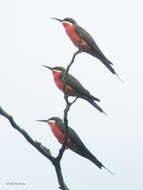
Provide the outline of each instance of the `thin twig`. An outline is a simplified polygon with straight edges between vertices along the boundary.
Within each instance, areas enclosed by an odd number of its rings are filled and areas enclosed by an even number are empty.
[[[82,52],[79,50],[75,52],[73,56],[69,65],[68,65],[64,74],[63,81],[63,85],[64,97],[66,104],[66,108],[64,110],[64,117],[63,121],[64,119],[65,129],[64,139],[61,149],[60,148],[59,153],[56,159],[58,160],[56,161],[60,161],[62,158],[64,152],[66,148],[67,141],[68,135],[68,113],[72,104],[76,102],[74,101],[76,101],[78,97],[77,96],[73,102],[69,102],[68,97],[66,90],[66,80],[69,70],[73,63],[76,56],[77,55]]]
[[[81,51],[80,49],[76,51],[73,56],[69,65],[67,66],[64,77],[63,78],[63,82],[64,82],[66,77],[68,73],[70,68],[74,62],[75,57],[82,52]],[[64,89],[64,88],[63,87],[63,89]]]
[[[69,103],[68,101],[68,105],[67,103],[66,107],[64,111],[64,118],[65,130],[64,139],[61,149],[60,148],[59,153],[56,159],[58,160],[56,161],[60,161],[62,158],[64,152],[66,148],[67,141],[68,135],[68,118],[67,120],[68,115],[68,111],[69,111],[72,104],[76,102],[75,101],[79,98],[77,97],[76,97],[73,102]]]

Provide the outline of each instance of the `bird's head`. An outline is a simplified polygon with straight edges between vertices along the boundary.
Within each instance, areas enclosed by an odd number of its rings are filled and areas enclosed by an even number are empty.
[[[51,124],[58,124],[56,123],[63,121],[58,117],[52,117],[47,120],[38,120],[36,121],[44,122],[50,125]]]
[[[77,25],[77,23],[74,19],[70,18],[64,18],[63,20],[56,18],[51,18],[54,19],[62,23],[64,27],[67,25]]]
[[[41,65],[47,68],[53,72],[53,73],[57,72],[55,73],[60,73],[66,70],[64,69],[66,68],[58,66],[54,67],[50,67],[45,65]]]

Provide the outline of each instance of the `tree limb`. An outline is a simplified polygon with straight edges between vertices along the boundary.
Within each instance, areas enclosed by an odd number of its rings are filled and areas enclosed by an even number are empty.
[[[32,139],[28,133],[17,124],[16,123],[11,115],[10,115],[4,110],[0,106],[0,115],[4,116],[7,120],[8,119],[12,127],[21,133],[31,145],[32,145],[42,154],[48,159],[51,161],[55,168],[55,169],[57,176],[58,182],[60,186],[59,188],[63,190],[69,190],[64,181],[62,174],[60,162],[66,148],[68,133],[68,113],[72,104],[79,98],[77,97],[75,98],[73,102],[69,102],[68,97],[65,86],[66,86],[66,78],[70,68],[73,63],[76,56],[77,55],[80,53],[81,53],[80,48],[80,41],[79,46],[79,50],[76,52],[74,54],[69,65],[67,66],[63,80],[64,98],[66,103],[66,107],[64,110],[64,122],[66,130],[65,129],[64,141],[57,157],[53,157],[49,149],[48,149],[38,141]]]
[[[69,190],[65,183],[64,182],[61,170],[60,162],[57,161],[55,157],[52,156],[50,150],[48,149],[43,145],[39,142],[35,140],[32,139],[27,132],[23,129],[17,124],[16,123],[11,115],[10,115],[0,107],[0,115],[4,116],[7,120],[8,119],[12,127],[17,130],[25,137],[28,142],[32,145],[42,154],[48,159],[51,161],[55,168],[57,175],[58,180],[60,187],[60,189],[65,190]]]
[[[29,135],[26,131],[16,124],[16,123],[11,115],[10,115],[0,107],[0,114],[6,118],[8,119],[11,124],[12,127],[17,130],[25,137],[28,142],[32,145],[47,158],[51,161],[55,160],[53,159],[55,158],[51,155],[50,150],[47,149],[47,148],[37,141],[34,141]]]

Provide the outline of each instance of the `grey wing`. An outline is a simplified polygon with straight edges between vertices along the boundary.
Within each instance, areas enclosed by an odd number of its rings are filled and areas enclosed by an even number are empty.
[[[72,143],[86,151],[87,150],[88,150],[84,144],[81,140],[79,136],[77,134],[73,129],[69,127],[68,129],[69,131],[69,138],[71,139]]]
[[[72,150],[80,155],[85,157],[86,158],[90,159],[90,158],[94,156],[91,154],[91,153],[84,144],[81,140],[80,138],[73,129],[69,127],[69,137],[71,140],[74,146],[73,146],[71,150]]]
[[[68,135],[72,142],[72,143],[80,146],[84,148],[86,148],[84,144],[82,142],[80,138],[76,133],[71,127],[68,127]],[[63,121],[58,121],[58,125],[60,129],[62,132],[63,133],[65,134],[65,125]]]
[[[67,77],[67,84],[72,87],[72,88],[78,92],[86,95],[90,95],[89,91],[85,89],[81,83],[74,77],[72,75],[68,74]],[[64,76],[65,72],[63,72],[59,75],[59,79],[62,80]]]
[[[95,52],[101,55],[104,56],[104,55],[98,46],[95,41],[90,34],[81,27],[79,26],[77,26],[74,28],[76,33],[79,35],[80,35],[81,38],[84,39],[92,50],[97,51]]]
[[[87,157],[87,153],[88,155],[92,155],[91,154],[84,144],[81,140],[80,138],[74,130],[70,127],[68,127],[68,137],[69,137],[71,141],[74,146],[71,150],[72,150],[77,153],[83,156]],[[58,125],[61,131],[65,134],[65,126],[63,122],[64,121],[59,121]]]

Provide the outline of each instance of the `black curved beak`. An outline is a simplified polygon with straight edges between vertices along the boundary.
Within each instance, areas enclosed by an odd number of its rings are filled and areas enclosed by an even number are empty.
[[[41,65],[51,70],[53,70],[52,67],[47,66],[45,65]]]
[[[51,19],[58,20],[56,21],[62,22],[62,20],[60,19],[51,17]]]

